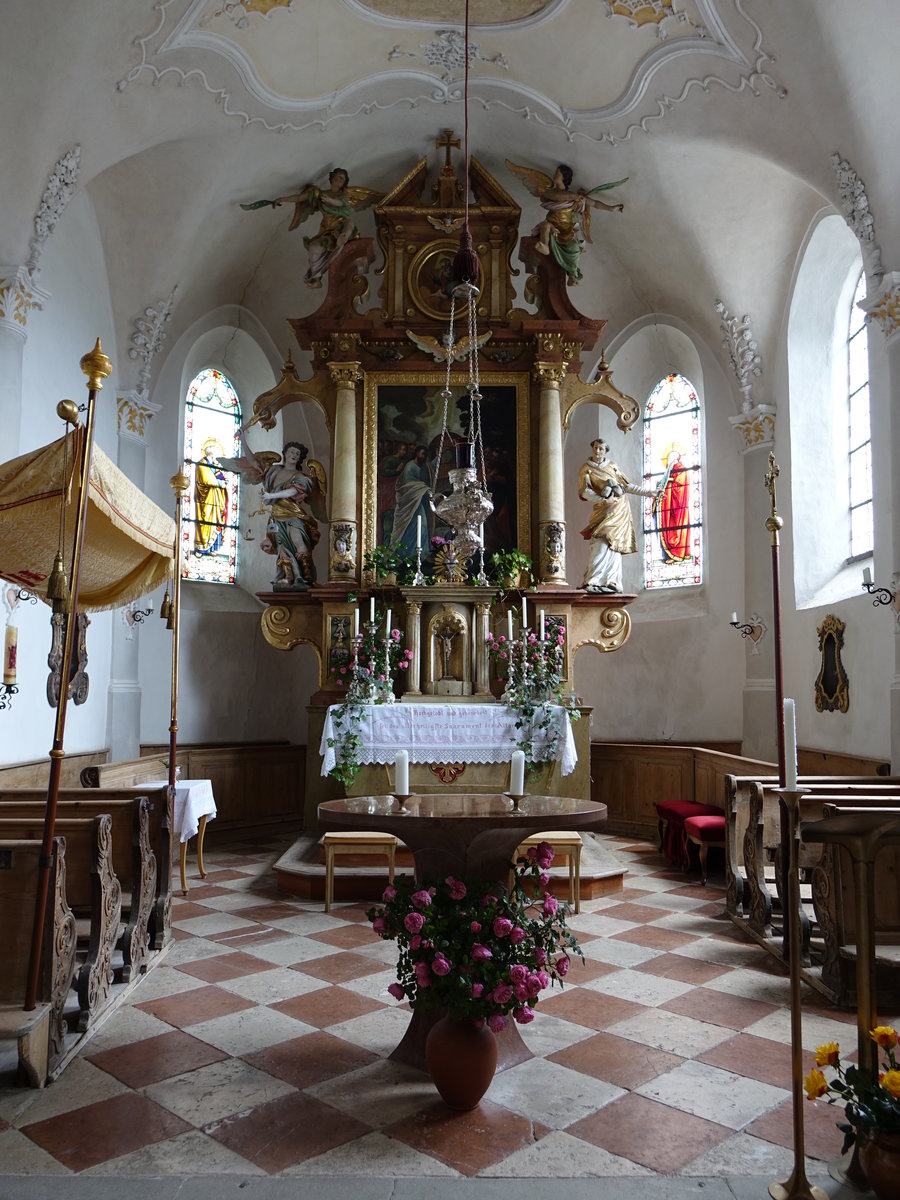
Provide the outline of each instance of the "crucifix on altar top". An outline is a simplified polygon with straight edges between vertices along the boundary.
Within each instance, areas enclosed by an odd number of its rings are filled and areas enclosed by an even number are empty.
[[[454,138],[452,129],[445,129],[440,137],[435,140],[436,148],[445,150],[445,162],[441,169],[438,181],[432,188],[434,199],[437,206],[441,208],[450,208],[457,207],[463,197],[463,187],[457,179],[456,172],[451,162],[451,152],[453,148],[461,149],[461,141],[459,137]]]

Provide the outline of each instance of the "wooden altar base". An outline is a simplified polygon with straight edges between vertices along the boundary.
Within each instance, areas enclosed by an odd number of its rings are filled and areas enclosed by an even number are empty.
[[[303,835],[296,840],[274,865],[279,895],[290,895],[305,900],[324,903],[325,885],[324,851],[317,836]],[[626,868],[620,864],[606,847],[602,835],[585,834],[581,863],[580,898],[582,902],[599,898],[623,890]],[[364,856],[342,855],[334,877],[334,902],[378,902],[387,883],[387,868],[381,862],[373,866],[372,861]],[[568,865],[551,868],[550,890],[559,900],[567,900],[569,895]],[[411,873],[414,869],[412,855],[402,844],[397,851],[395,865],[397,873]]]

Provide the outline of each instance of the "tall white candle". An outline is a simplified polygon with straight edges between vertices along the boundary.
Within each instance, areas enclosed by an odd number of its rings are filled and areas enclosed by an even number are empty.
[[[524,784],[525,756],[524,752],[520,750],[515,750],[512,755],[510,770],[510,784],[509,788],[510,794],[520,796],[524,794]]]
[[[527,618],[527,599],[523,594],[521,607],[522,617],[522,628],[526,630],[528,625]]]
[[[421,514],[417,514],[417,550],[421,550]]]
[[[508,640],[511,641],[513,640],[513,615],[511,609],[509,609],[507,614],[508,618]]]
[[[396,795],[405,796],[409,795],[409,754],[407,750],[401,749],[396,752],[395,757],[395,784],[394,791]]]
[[[797,765],[797,741],[795,703],[793,699],[787,697],[784,701],[785,766],[786,790],[796,791],[798,774]]]
[[[375,599],[373,595],[370,599],[370,623],[375,623]]]
[[[387,633],[390,634],[391,626],[392,611],[389,607],[386,613],[385,628]]]
[[[545,611],[541,608],[539,616],[540,639],[542,642],[545,638]]]
[[[358,638],[360,630],[360,616],[359,607],[357,606],[354,611],[354,637]]]

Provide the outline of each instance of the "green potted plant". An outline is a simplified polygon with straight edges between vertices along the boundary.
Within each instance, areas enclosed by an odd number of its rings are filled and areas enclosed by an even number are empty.
[[[525,577],[533,578],[533,564],[531,559],[522,552],[514,548],[494,552],[489,559],[489,576],[492,583],[508,590],[523,587],[527,581]]]
[[[415,576],[416,564],[415,557],[400,541],[374,547],[364,555],[363,570],[373,573],[377,586],[411,585]]]

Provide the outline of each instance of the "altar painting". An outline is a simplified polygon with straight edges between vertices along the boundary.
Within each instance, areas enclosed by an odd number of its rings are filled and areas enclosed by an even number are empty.
[[[378,545],[400,543],[414,554],[420,528],[423,553],[423,572],[429,569],[433,538],[451,539],[453,531],[432,512],[423,493],[423,484],[439,493],[450,492],[449,470],[455,467],[453,444],[468,434],[469,403],[464,376],[456,371],[451,377],[452,398],[447,405],[447,429],[439,471],[435,474],[442,430],[444,376],[435,373],[366,379],[366,422],[363,460],[364,482],[363,553]],[[529,554],[530,536],[530,491],[528,441],[528,377],[509,376],[481,378],[481,418],[486,484],[495,508],[485,525],[485,558],[495,551],[516,546]]]

